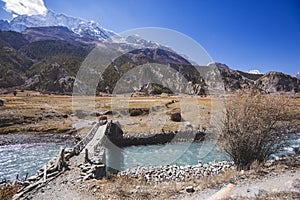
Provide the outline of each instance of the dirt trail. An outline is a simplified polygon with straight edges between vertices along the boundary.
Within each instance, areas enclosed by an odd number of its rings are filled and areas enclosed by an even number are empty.
[[[234,185],[233,189],[222,198],[231,197],[237,198],[240,197],[241,199],[250,198],[255,198],[256,195],[260,195],[264,193],[275,192],[280,192],[284,191],[291,192],[300,192],[299,187],[295,188],[295,184],[299,184],[300,178],[300,171],[291,171],[283,173],[276,176],[266,176],[259,180],[258,179],[254,180],[241,181]],[[178,198],[184,200],[198,199],[196,200],[215,199],[211,197],[213,197],[220,189],[220,188],[216,189],[209,189],[192,194],[193,195]]]
[[[79,164],[84,162],[84,156],[82,152],[79,156],[76,156],[70,159],[69,166],[69,170],[65,172],[61,175],[55,179],[53,180],[44,187],[39,189],[38,190],[31,193],[27,197],[30,199],[37,200],[41,200],[45,199],[50,200],[64,199],[68,200],[70,199],[77,200],[88,199],[86,200],[92,199],[94,199],[82,192],[82,188],[84,188],[84,183],[79,182],[77,178],[79,178],[81,172],[79,167],[78,166]]]
[[[78,200],[107,199],[112,191],[107,187],[113,187],[118,188],[120,183],[114,182],[110,183],[109,186],[102,185],[100,190],[93,192],[91,182],[78,181],[81,172],[78,165],[84,161],[84,154],[82,153],[78,156],[73,157],[70,161],[70,169],[60,176],[52,181],[46,186],[32,193],[28,197],[28,199],[39,200],[49,200],[64,199],[68,200],[71,199]],[[300,193],[300,170],[288,170],[279,174],[271,173],[258,178],[248,179],[239,179],[234,185],[233,189],[222,198],[233,197],[240,199],[247,199],[255,198],[256,195],[273,192],[279,192],[283,191]],[[170,195],[171,199],[177,199],[188,200],[192,199],[199,200],[212,200],[217,198],[212,198],[222,188],[217,188],[213,189],[206,189],[202,191],[196,191],[195,193],[189,194],[185,192],[177,196]],[[133,196],[136,193],[130,193],[132,188],[128,186],[124,186],[124,190],[128,193],[128,197],[126,194],[126,199],[137,199]],[[167,192],[170,188],[161,188],[162,193],[153,199],[163,199],[167,196],[162,194]],[[145,192],[154,193],[155,189],[154,186],[150,186],[143,189]],[[121,199],[125,196],[116,196],[116,199]],[[107,189],[109,191],[102,192]],[[136,188],[134,191],[138,191]],[[118,192],[115,189],[114,192]]]

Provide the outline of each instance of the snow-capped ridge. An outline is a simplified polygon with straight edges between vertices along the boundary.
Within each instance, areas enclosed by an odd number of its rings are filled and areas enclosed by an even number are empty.
[[[259,71],[260,70],[255,69],[251,69],[253,70],[250,70],[246,73],[253,74],[264,74]]]
[[[300,71],[296,74],[296,79],[297,77],[300,81]]]
[[[58,14],[48,9],[46,15],[34,15],[30,16],[24,15],[20,15],[12,19],[9,23],[10,29],[19,32],[23,32],[26,28],[35,27],[59,26],[66,27],[75,33],[84,36],[92,37],[99,40],[103,40],[115,35],[117,35],[112,31],[108,30],[100,26],[97,22],[93,21],[88,21],[83,19],[65,15],[66,14]]]

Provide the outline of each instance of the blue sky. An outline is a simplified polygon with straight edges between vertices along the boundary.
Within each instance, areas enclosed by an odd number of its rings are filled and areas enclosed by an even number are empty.
[[[189,0],[107,0],[44,0],[45,6],[53,11],[87,19],[97,21],[104,27],[112,30],[116,32],[120,32],[135,28],[148,27],[160,27],[173,29],[187,35],[195,40],[202,45],[214,60],[227,64],[230,68],[246,71],[253,69],[257,69],[262,72],[273,71],[281,71],[293,75],[300,71],[300,0],[197,0],[193,1]],[[1,2],[0,17],[8,19],[12,16],[3,9],[5,3]]]

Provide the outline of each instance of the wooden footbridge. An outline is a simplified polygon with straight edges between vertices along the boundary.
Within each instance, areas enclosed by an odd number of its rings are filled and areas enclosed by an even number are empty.
[[[122,137],[123,132],[118,125],[112,122],[99,122],[93,126],[93,127],[85,137],[72,148],[66,148],[68,149],[61,148],[57,157],[45,164],[42,168],[37,171],[36,175],[32,176],[27,179],[24,187],[20,189],[13,199],[26,199],[28,195],[27,194],[32,192],[48,184],[48,183],[64,173],[66,171],[74,170],[74,176],[76,176],[75,170],[78,176],[83,180],[94,179],[100,179],[106,175],[106,145],[112,144],[110,139],[116,138],[120,136]]]

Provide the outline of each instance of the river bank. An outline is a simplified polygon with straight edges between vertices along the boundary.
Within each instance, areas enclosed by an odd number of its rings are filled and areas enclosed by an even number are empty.
[[[278,193],[284,191],[288,199],[296,199],[300,196],[299,185],[300,176],[299,178],[300,156],[292,156],[290,157],[283,157],[276,161],[269,162],[264,165],[253,167],[250,171],[238,172],[234,168],[226,169],[217,174],[217,173],[181,181],[169,180],[158,182],[148,182],[144,179],[134,178],[127,176],[113,176],[100,180],[95,180],[83,181],[78,179],[80,171],[77,166],[78,158],[75,157],[70,160],[70,170],[65,171],[62,175],[50,182],[44,187],[27,195],[29,199],[55,199],[68,198],[77,200],[82,199],[155,199],[159,200],[166,199],[206,199],[211,197],[229,183],[233,185],[236,190],[227,197],[233,199],[244,199],[248,196],[260,199],[267,199],[266,195],[282,197],[277,194],[273,195],[274,189]],[[188,170],[194,172],[193,167]]]
[[[167,181],[177,181],[175,182],[184,181],[188,181],[202,177],[207,176],[211,176],[216,175],[228,169],[234,169],[234,163],[229,161],[223,161],[219,162],[199,163],[196,165],[191,165],[179,166],[175,165],[157,166],[139,166],[134,168],[119,172],[117,176],[127,176],[131,178],[135,178],[137,179],[144,180],[147,182],[153,182],[155,183]]]
[[[232,162],[225,161],[221,163],[210,163],[216,161],[228,160],[225,154],[217,150],[215,143],[205,141],[201,142],[180,142],[164,144],[129,146],[118,148],[117,152],[107,149],[107,166],[122,171],[121,175],[127,175],[130,177],[138,177],[145,176],[147,182],[153,180],[157,182],[167,180],[182,180],[196,177],[200,177],[206,174],[213,174],[218,173],[224,169],[233,167]],[[2,173],[0,177],[14,179],[18,173],[25,175],[26,171],[33,171],[44,164],[42,162],[47,162],[52,156],[56,156],[60,146],[65,146],[72,147],[80,138],[67,134],[9,134],[1,136],[0,146],[2,158],[0,175]],[[289,155],[293,153],[295,147],[299,147],[300,143],[300,134],[292,134],[290,140],[292,144],[277,155]],[[41,153],[48,148],[53,149],[53,155],[46,152],[42,156]],[[189,171],[196,171],[191,175]],[[198,164],[199,160],[204,163]],[[31,160],[28,164],[27,159]],[[213,167],[207,168],[212,164]],[[162,170],[159,170],[163,164]]]
[[[226,173],[229,171],[235,170],[233,163],[227,161],[218,162],[198,163],[198,165],[190,166],[191,165],[179,166],[174,165],[160,166],[138,167],[124,172],[120,172],[119,176],[114,178],[115,181],[126,180],[126,179],[130,180],[132,179],[137,181],[140,185],[147,184],[158,184],[168,182],[172,182],[178,184],[181,182],[188,183],[192,180],[195,184],[195,181],[205,178],[215,177],[222,174]],[[77,169],[83,164],[78,164],[83,162],[84,152],[77,157],[71,158],[68,169],[66,172],[62,174],[62,177],[57,177],[64,179],[64,174],[66,173],[69,174],[69,178],[72,177],[70,181],[72,181],[71,184],[81,183],[80,186],[90,183],[81,178],[81,173],[73,173],[76,171],[81,171]],[[278,161],[283,161],[294,167],[298,165],[299,157],[295,156],[282,156],[282,159],[278,159]],[[259,170],[266,168],[268,170],[273,170],[272,167],[277,166],[278,163],[275,161],[268,161],[265,166],[261,166]],[[195,186],[189,187],[185,189],[189,193],[196,191]],[[70,188],[68,185],[65,189],[65,192],[69,192]],[[108,179],[110,179],[115,176],[108,176]],[[33,197],[39,196],[35,193]],[[80,193],[78,197],[83,197]],[[100,181],[94,180],[98,183]],[[70,173],[67,172],[71,169]],[[147,187],[151,190],[150,186]],[[175,145],[174,143],[169,145]],[[60,180],[64,182],[66,180]],[[78,191],[78,188],[74,190]],[[163,159],[162,155],[160,158]],[[58,184],[63,182],[59,182]]]
[[[0,146],[8,145],[25,144],[29,144],[48,143],[54,143],[58,144],[63,143],[75,144],[77,142],[79,138],[69,134],[21,134],[6,134],[4,135],[0,135]]]

